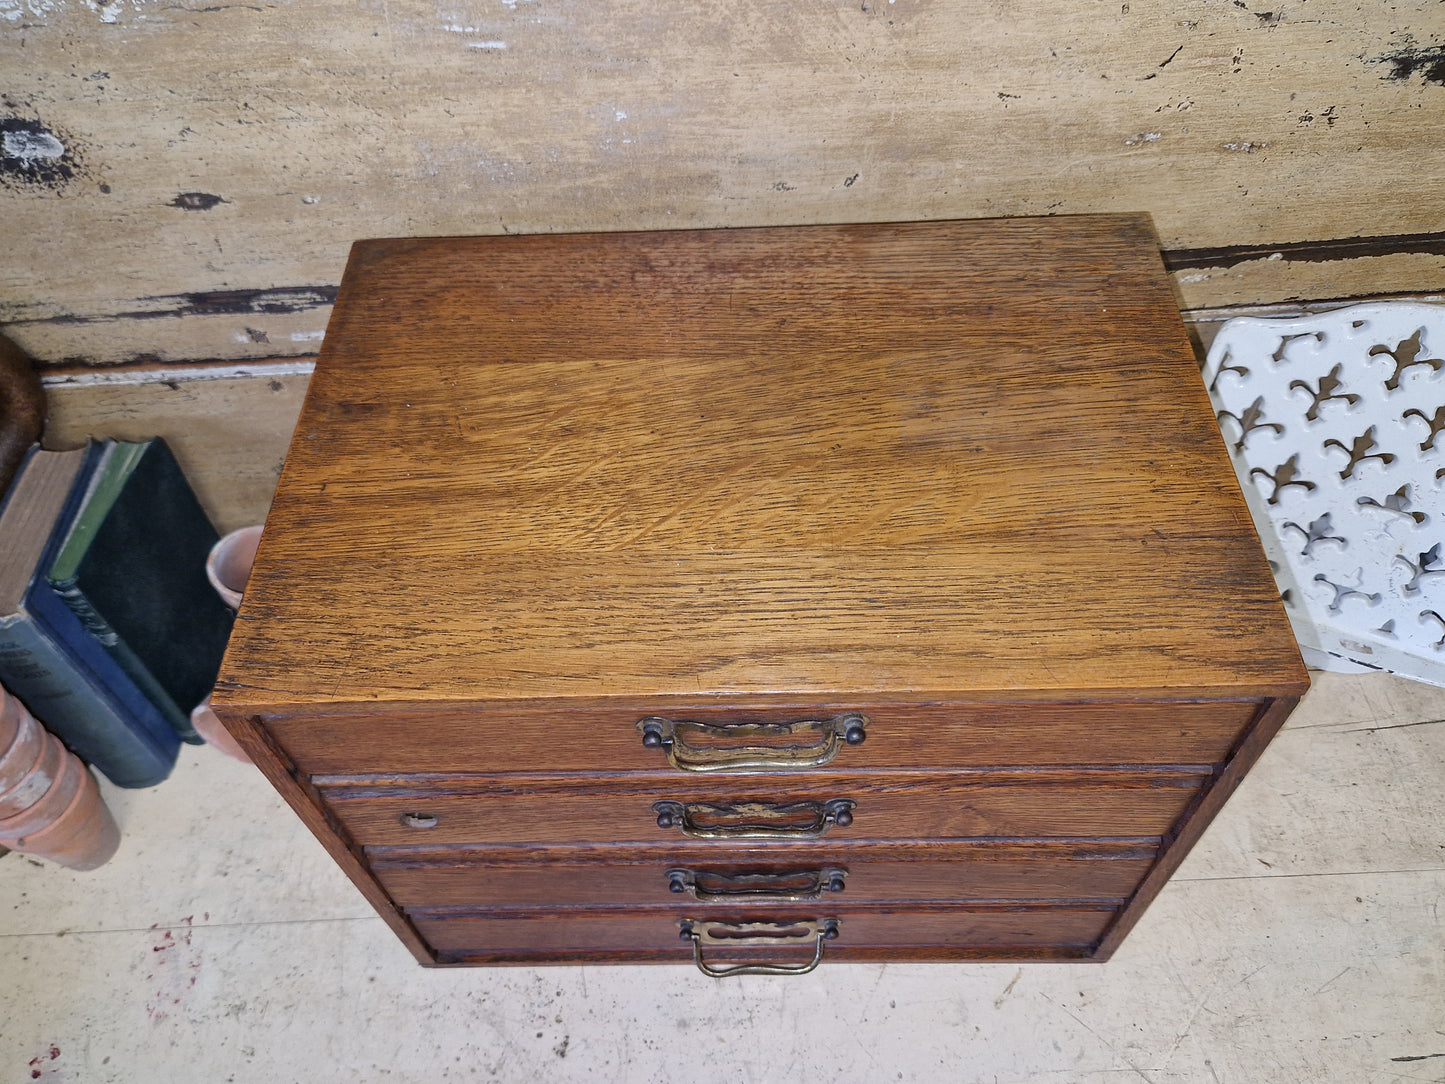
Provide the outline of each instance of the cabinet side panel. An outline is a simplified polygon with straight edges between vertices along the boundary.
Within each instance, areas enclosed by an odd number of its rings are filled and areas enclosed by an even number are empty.
[[[1095,958],[1103,961],[1110,956],[1181,863],[1299,702],[1299,697],[1286,697],[1267,701],[1214,782],[1205,789],[1196,806],[1175,829],[1172,839],[1167,839],[1159,861],[1143,881],[1135,895],[1100,941]]]
[[[435,953],[374,878],[342,825],[326,812],[316,793],[285,751],[255,719],[242,716],[223,716],[224,724],[243,749],[387,924],[421,963],[428,965],[436,962]]]

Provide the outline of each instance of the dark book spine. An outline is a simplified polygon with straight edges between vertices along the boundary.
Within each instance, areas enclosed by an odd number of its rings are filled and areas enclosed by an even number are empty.
[[[51,586],[54,592],[76,616],[84,627],[108,653],[158,711],[181,739],[192,744],[204,744],[203,740],[193,727],[187,713],[182,710],[145,665],[98,611],[74,581],[52,582]]]
[[[64,743],[118,786],[134,788],[151,786],[165,780],[174,764],[178,743],[172,734],[158,738],[137,724],[112,697],[22,613],[0,621],[0,679],[48,729],[57,735]]]
[[[82,624],[75,612],[62,601],[42,577],[33,580],[24,600],[23,612],[49,640],[60,646],[73,665],[81,669],[119,705],[128,718],[150,735],[152,740],[170,746],[177,734],[169,721],[119,664],[116,660]]]

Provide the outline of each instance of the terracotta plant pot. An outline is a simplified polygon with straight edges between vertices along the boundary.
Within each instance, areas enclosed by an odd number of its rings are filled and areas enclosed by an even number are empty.
[[[0,818],[0,841],[13,849],[25,849],[10,840],[18,840],[49,825],[65,811],[81,787],[81,776],[86,770],[72,754],[67,753],[62,759],[53,781],[40,798],[12,816]]]
[[[250,758],[230,733],[210,706],[209,695],[191,713],[190,718],[193,726],[197,732],[206,742],[232,758],[245,763],[252,763]]]
[[[10,715],[13,721],[9,739],[4,744],[4,751],[0,753],[0,798],[21,783],[33,768],[45,745],[48,734],[14,697],[4,694],[3,704],[0,704],[0,713]]]
[[[0,846],[49,859],[71,868],[88,871],[104,863],[114,854],[119,844],[119,831],[89,770],[34,718],[15,697],[0,688],[0,815]]]
[[[31,723],[42,737],[35,756],[22,776],[17,772],[12,785],[6,788],[6,780],[0,777],[0,820],[11,818],[25,812],[37,804],[58,780],[65,758],[69,755],[60,741],[37,724]]]
[[[11,839],[0,839],[0,843],[16,851],[42,857],[72,869],[83,871],[97,868],[112,858],[119,846],[120,833],[91,772],[72,755],[67,754],[66,766],[77,781],[71,799],[59,813],[42,826],[29,830],[26,835]]]
[[[213,546],[208,556],[206,567],[209,580],[225,602],[233,609],[238,609],[255,557],[263,529],[261,524],[238,529],[227,534]]]
[[[211,549],[206,564],[208,578],[220,597],[233,609],[238,609],[257,552],[263,529],[263,525],[253,525],[230,532],[219,540]],[[192,725],[205,741],[232,758],[245,763],[251,763],[250,758],[226,729],[214,712],[208,696],[191,713]]]
[[[56,779],[40,800],[21,813],[0,820],[0,844],[12,850],[45,858],[72,869],[90,871],[112,858],[119,845],[119,831],[89,770],[72,754],[65,752]]]

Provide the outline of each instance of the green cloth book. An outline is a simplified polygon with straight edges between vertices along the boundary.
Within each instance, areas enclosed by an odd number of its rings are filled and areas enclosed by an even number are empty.
[[[205,572],[206,555],[219,538],[167,445],[159,438],[143,442],[106,441],[78,513],[46,576],[55,592],[160,711],[183,741],[201,743],[188,714],[212,689],[231,628],[233,615],[211,586]]]

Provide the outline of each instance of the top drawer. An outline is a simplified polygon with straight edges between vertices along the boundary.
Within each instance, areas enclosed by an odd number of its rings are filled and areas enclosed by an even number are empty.
[[[954,767],[1157,764],[1206,765],[1221,762],[1267,700],[1196,700],[1188,701],[886,705],[825,704],[751,709],[702,704],[661,710],[648,705],[574,710],[484,710],[271,717],[265,725],[300,769],[313,774],[622,771],[802,771],[825,762],[849,771],[881,769],[939,770]]]

